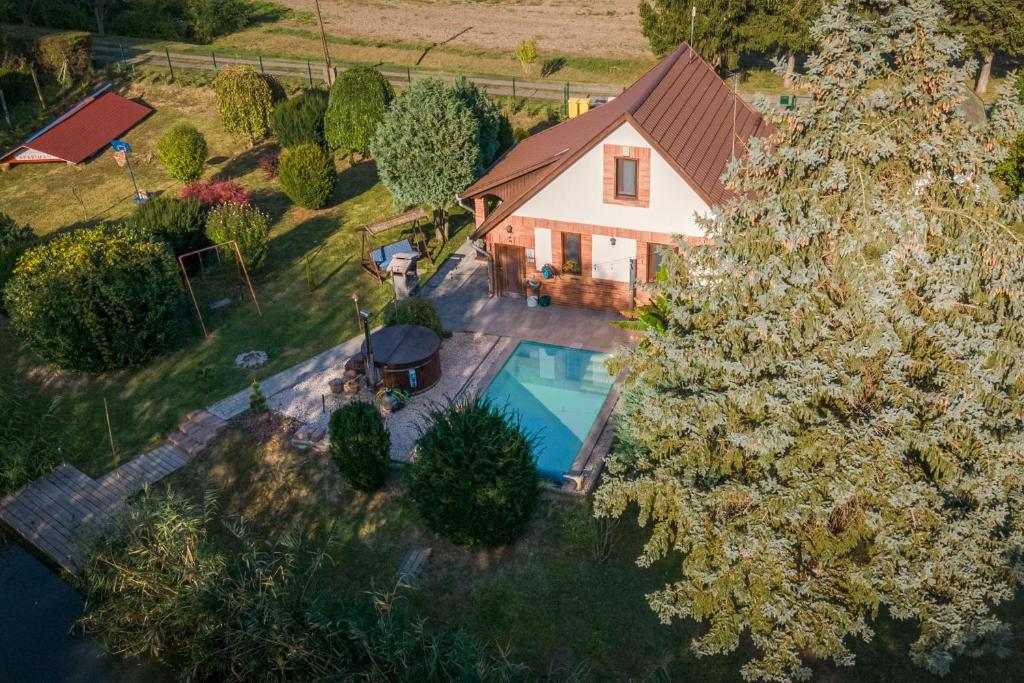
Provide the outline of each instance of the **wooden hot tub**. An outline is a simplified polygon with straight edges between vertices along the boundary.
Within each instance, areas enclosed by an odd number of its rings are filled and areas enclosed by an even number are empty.
[[[427,327],[416,325],[398,325],[383,328],[371,334],[371,340],[374,364],[381,374],[383,385],[389,387],[399,387],[413,394],[426,390],[438,382],[441,376],[441,365],[439,353],[441,341],[438,335]],[[364,359],[367,350],[365,340],[361,349]]]

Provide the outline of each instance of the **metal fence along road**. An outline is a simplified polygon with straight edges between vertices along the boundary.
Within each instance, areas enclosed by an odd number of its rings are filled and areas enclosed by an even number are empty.
[[[310,84],[327,81],[326,66],[313,60],[289,60],[277,58],[241,58],[218,55],[212,51],[208,54],[173,52],[168,50],[142,49],[120,44],[95,43],[93,49],[95,61],[103,63],[121,63],[131,66],[144,66],[168,70],[173,75],[176,70],[217,71],[229,65],[247,65],[269,75],[309,80]],[[465,76],[488,94],[559,101],[565,104],[571,97],[605,98],[617,96],[625,88],[608,86],[559,82],[520,81],[514,78],[508,80],[467,75]],[[378,69],[394,86],[405,87],[419,80],[437,78],[451,83],[459,76],[454,74],[408,68],[404,70]],[[333,66],[335,74],[345,71],[348,66]]]

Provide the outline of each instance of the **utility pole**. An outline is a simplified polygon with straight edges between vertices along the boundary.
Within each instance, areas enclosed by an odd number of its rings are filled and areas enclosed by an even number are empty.
[[[328,86],[332,86],[334,79],[334,74],[331,62],[324,26],[320,9],[319,0],[314,0],[315,9],[318,22],[325,64],[325,79]]]

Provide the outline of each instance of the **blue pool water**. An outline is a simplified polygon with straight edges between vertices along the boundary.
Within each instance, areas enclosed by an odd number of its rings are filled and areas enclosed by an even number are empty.
[[[538,437],[535,451],[538,469],[544,477],[560,481],[564,473],[569,470],[606,399],[615,379],[605,369],[606,354],[589,351],[522,341],[487,388],[484,396],[499,406],[507,406],[518,413],[525,431]]]

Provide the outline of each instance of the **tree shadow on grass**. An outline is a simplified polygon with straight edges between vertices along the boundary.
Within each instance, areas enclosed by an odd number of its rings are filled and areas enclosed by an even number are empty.
[[[335,231],[341,229],[342,225],[338,216],[326,213],[311,217],[295,226],[286,232],[278,235],[270,241],[270,253],[275,265],[281,265],[298,259],[308,252],[323,244]]]
[[[266,142],[245,150],[232,158],[213,176],[213,180],[221,180],[234,179],[248,174],[259,168],[259,161],[262,156],[275,150],[277,146],[273,143]]]
[[[541,76],[546,78],[555,74],[562,70],[566,63],[566,59],[563,57],[556,57],[544,61],[540,69]]]
[[[267,189],[260,189],[250,193],[254,204],[266,213],[268,217],[268,221],[272,226],[281,220],[292,203],[285,193],[279,190]]]
[[[357,163],[341,171],[337,176],[335,187],[327,205],[333,207],[348,201],[363,194],[375,186],[379,179],[375,162],[371,160]]]

